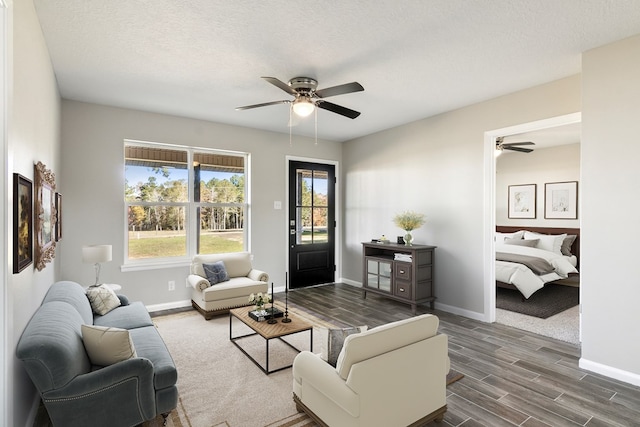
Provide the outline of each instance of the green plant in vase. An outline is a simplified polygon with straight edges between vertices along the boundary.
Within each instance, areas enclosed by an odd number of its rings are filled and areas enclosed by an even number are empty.
[[[405,231],[405,235],[403,237],[406,246],[412,246],[413,237],[410,232],[420,227],[424,224],[425,220],[425,216],[421,214],[411,211],[406,211],[396,215],[393,219],[394,222],[397,226]]]

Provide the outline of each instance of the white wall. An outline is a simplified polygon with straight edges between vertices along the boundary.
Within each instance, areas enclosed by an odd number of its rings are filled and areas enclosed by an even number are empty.
[[[59,177],[60,165],[60,99],[49,57],[32,1],[14,1],[9,9],[13,19],[12,50],[12,78],[10,100],[11,104],[8,126],[8,173],[17,172],[34,181],[34,162],[41,161]],[[7,325],[6,367],[8,374],[8,388],[11,392],[3,396],[7,409],[5,425],[24,426],[33,411],[32,405],[36,402],[36,393],[21,364],[15,357],[15,347],[25,326],[51,284],[56,280],[57,258],[43,270],[37,272],[32,264],[18,274],[11,274],[12,262],[10,257],[8,263],[9,277],[6,290],[7,300],[5,318]],[[6,235],[10,255],[12,250],[12,234]],[[13,231],[11,210],[9,212],[9,230]],[[8,205],[13,207],[13,199],[10,191]]]
[[[492,202],[484,190],[484,132],[580,111],[580,76],[574,76],[547,84],[347,142],[343,154],[343,169],[345,176],[344,210],[345,220],[343,256],[343,276],[354,282],[362,282],[362,242],[383,234],[393,237],[402,232],[392,223],[392,217],[399,211],[411,209],[424,213],[427,217],[426,225],[414,232],[414,243],[438,245],[435,257],[435,284],[436,306],[476,318],[484,318],[483,261],[483,230],[485,205]]]
[[[581,366],[640,385],[640,337],[638,333],[640,290],[637,268],[638,263],[636,243],[640,238],[640,229],[637,225],[640,208],[640,168],[637,163],[640,158],[640,102],[640,35],[587,52],[583,55],[582,114],[582,210],[581,252],[582,260],[582,353]]]
[[[580,193],[580,143],[534,150],[529,154],[517,153],[504,153],[496,159],[496,224],[508,226],[553,227],[563,227],[580,228],[580,210],[578,209],[578,219],[545,219],[545,183],[573,181],[578,181],[578,193]],[[536,184],[536,219],[508,219],[508,197],[510,185],[522,185],[525,184]],[[578,208],[581,199],[578,194]]]
[[[64,242],[61,259],[61,278],[87,284],[94,282],[94,266],[81,263],[81,246],[88,244],[113,244],[113,261],[102,265],[101,278],[108,283],[120,283],[123,287],[122,292],[132,299],[142,301],[147,305],[159,305],[190,300],[189,290],[184,286],[189,266],[121,273],[120,268],[124,260],[125,219],[124,214],[124,139],[169,143],[249,152],[251,156],[251,219],[249,224],[254,266],[268,272],[276,287],[284,285],[287,246],[286,211],[286,155],[335,161],[341,161],[342,144],[336,142],[318,141],[317,146],[311,138],[294,137],[290,146],[288,133],[275,133],[202,121],[64,100],[62,116],[62,147],[63,169],[61,177],[64,206],[63,218]],[[170,279],[175,281],[177,290],[169,292],[167,283]],[[274,210],[274,201],[282,201],[282,210]],[[283,119],[283,132],[287,130]]]

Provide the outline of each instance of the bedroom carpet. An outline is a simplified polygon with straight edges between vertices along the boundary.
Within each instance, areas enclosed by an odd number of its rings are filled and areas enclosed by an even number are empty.
[[[528,299],[523,301],[521,293],[516,290],[497,288],[496,303],[496,307],[502,309],[540,318],[545,319],[575,306],[579,304],[579,288],[575,287],[551,284],[547,284],[544,288],[537,291]]]

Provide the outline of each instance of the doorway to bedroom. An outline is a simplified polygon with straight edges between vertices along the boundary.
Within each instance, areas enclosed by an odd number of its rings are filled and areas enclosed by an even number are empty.
[[[502,141],[505,147],[527,148],[527,150],[496,150],[494,176],[494,252],[497,258],[494,264],[494,286],[488,292],[494,292],[494,318],[496,322],[575,344],[580,344],[580,325],[579,302],[580,295],[579,260],[580,211],[579,206],[580,150],[580,114],[575,114],[491,132],[498,144]],[[535,259],[539,265],[527,265]]]

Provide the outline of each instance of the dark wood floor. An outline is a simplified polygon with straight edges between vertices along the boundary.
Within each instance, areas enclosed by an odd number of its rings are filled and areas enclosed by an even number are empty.
[[[488,324],[425,307],[419,307],[418,313],[433,313],[440,318],[440,332],[448,335],[451,369],[464,374],[464,378],[448,387],[448,410],[441,426],[524,426],[528,427],[551,426],[640,426],[640,388],[585,371],[578,367],[580,347],[499,324]],[[364,300],[360,289],[349,285],[336,284],[289,291],[289,302],[336,324],[376,326],[413,316],[409,306],[369,294]],[[276,294],[276,299],[284,300],[284,294]]]

